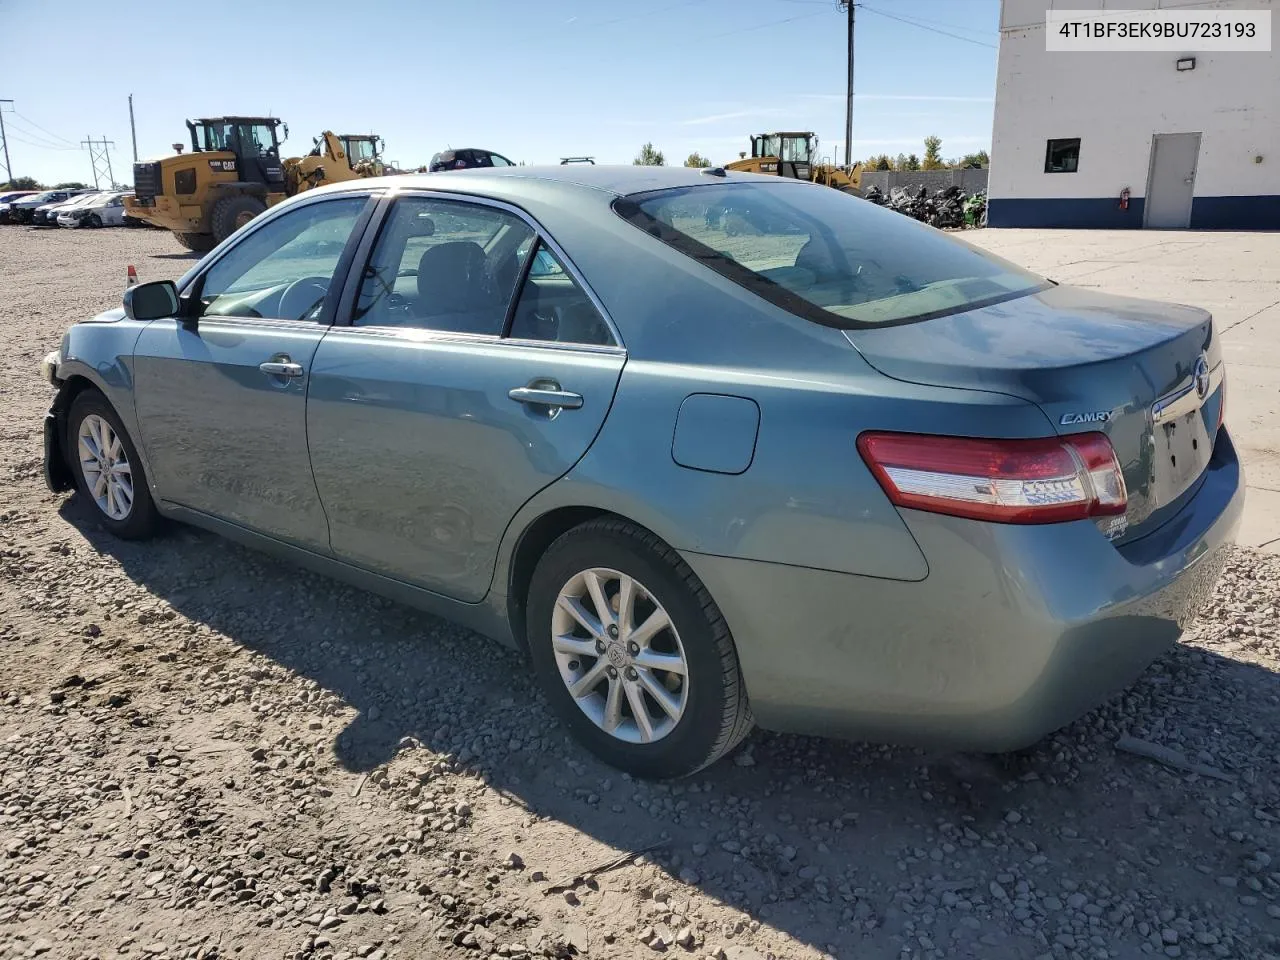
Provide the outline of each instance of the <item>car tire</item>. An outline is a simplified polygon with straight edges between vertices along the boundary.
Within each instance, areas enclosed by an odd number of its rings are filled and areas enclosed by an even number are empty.
[[[218,243],[212,234],[175,232],[174,236],[184,248],[197,252],[208,252]]]
[[[129,540],[145,539],[156,532],[160,519],[150,492],[142,463],[136,448],[116,413],[103,395],[95,389],[86,389],[74,399],[68,415],[65,448],[79,495],[89,511],[117,538]]]
[[[265,202],[256,197],[241,194],[222,198],[215,203],[210,218],[213,236],[219,243],[267,209]]]
[[[93,213],[86,218],[87,225],[92,228],[98,228],[102,227],[102,222],[99,216]]]
[[[663,779],[692,775],[730,752],[752,728],[753,720],[733,640],[723,616],[703,584],[676,551],[649,532],[617,517],[589,521],[564,533],[545,551],[531,579],[527,603],[527,637],[534,670],[556,713],[584,746],[604,762],[638,777]],[[621,615],[624,579],[630,582],[631,616]],[[570,609],[597,615],[590,632]],[[592,596],[605,600],[612,623],[605,625]],[[649,629],[656,621],[667,624],[656,631]],[[639,643],[628,642],[633,632]]]

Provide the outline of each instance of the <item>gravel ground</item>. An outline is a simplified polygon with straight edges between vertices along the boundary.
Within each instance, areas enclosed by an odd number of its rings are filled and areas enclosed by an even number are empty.
[[[733,759],[680,784],[639,784],[595,762],[565,739],[516,656],[450,625],[178,526],[148,545],[113,542],[73,500],[52,496],[41,485],[39,423],[49,395],[35,367],[70,322],[116,303],[130,262],[145,279],[180,276],[191,264],[167,234],[147,231],[50,232],[0,227],[0,657],[0,958],[652,957],[805,958],[1271,957],[1280,951],[1280,744],[1277,740],[1280,560],[1237,551],[1210,606],[1180,645],[1122,697],[1024,753],[1002,757],[957,756],[755,733]],[[1172,749],[1203,772],[1194,774],[1115,749],[1124,734]]]

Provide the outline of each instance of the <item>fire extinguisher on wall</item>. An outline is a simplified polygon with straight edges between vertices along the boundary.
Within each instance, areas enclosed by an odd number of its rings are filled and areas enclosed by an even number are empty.
[[[1119,204],[1119,209],[1126,210],[1129,208],[1130,194],[1130,188],[1125,186],[1120,193]]]

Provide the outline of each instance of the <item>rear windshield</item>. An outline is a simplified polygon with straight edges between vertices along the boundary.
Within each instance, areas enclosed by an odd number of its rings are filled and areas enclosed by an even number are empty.
[[[671,246],[780,307],[823,324],[843,328],[901,324],[968,310],[1037,292],[1052,285],[1049,281],[908,217],[828,187],[786,181],[721,184],[680,188],[622,198],[614,206],[619,215]]]

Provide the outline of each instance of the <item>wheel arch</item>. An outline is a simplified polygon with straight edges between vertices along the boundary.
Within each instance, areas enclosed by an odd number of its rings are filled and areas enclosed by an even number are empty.
[[[66,447],[67,419],[72,405],[77,397],[88,390],[94,390],[101,394],[116,414],[132,440],[148,479],[152,476],[149,459],[132,406],[131,383],[111,386],[99,372],[82,361],[71,359],[63,361],[59,368],[60,384],[50,409],[57,418],[61,452],[64,459],[70,455]]]
[[[561,505],[542,512],[523,526],[515,540],[508,559],[505,581],[506,587],[506,611],[513,639],[518,648],[528,654],[527,609],[528,589],[538,562],[553,542],[566,532],[591,520],[609,518],[626,522],[670,545],[662,535],[645,525],[617,511],[589,505]]]

